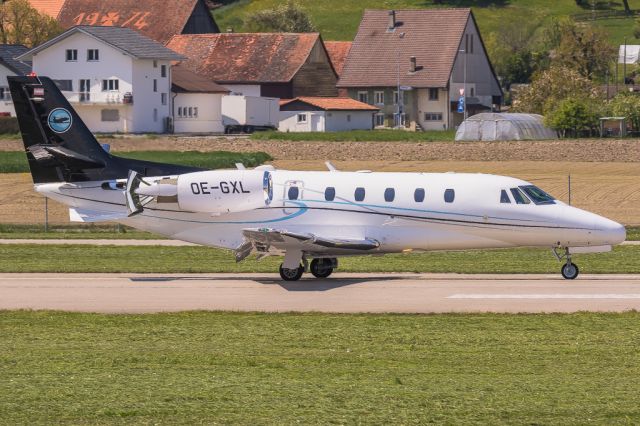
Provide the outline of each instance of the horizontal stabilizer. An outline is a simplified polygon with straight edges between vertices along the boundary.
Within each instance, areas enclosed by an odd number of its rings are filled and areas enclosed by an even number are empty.
[[[128,214],[125,212],[111,212],[90,210],[86,209],[69,208],[70,221],[74,222],[91,223],[98,222],[115,221],[123,219],[128,217]]]

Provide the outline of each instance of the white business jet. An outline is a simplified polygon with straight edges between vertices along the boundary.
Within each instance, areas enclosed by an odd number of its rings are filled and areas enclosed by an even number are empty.
[[[625,241],[625,228],[616,222],[565,204],[528,182],[515,178],[483,174],[340,172],[328,163],[328,172],[279,171],[268,165],[249,170],[239,165],[235,170],[208,170],[120,158],[109,154],[97,141],[52,81],[44,77],[8,77],[36,192],[69,206],[71,220],[83,222],[113,221],[180,240],[233,250],[238,262],[255,252],[258,256],[285,255],[279,272],[284,281],[298,280],[307,271],[320,278],[326,278],[338,267],[338,257],[426,251],[523,247],[547,247],[563,264],[561,272],[565,279],[575,279],[580,271],[572,261],[572,254],[610,251],[612,246]]]

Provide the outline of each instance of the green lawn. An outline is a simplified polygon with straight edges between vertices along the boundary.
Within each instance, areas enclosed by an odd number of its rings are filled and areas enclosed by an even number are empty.
[[[263,152],[242,153],[222,151],[208,152],[184,151],[136,151],[132,152],[115,153],[113,154],[123,157],[165,163],[175,164],[198,167],[210,169],[229,168],[234,167],[235,163],[242,163],[248,167],[254,167],[272,159],[271,156]],[[0,173],[21,173],[29,171],[25,153],[20,151],[0,151]]]
[[[119,226],[115,224],[104,225],[90,224],[50,225],[46,233],[43,225],[26,225],[0,224],[0,239],[142,239],[164,239],[165,237],[147,232],[141,231],[125,226]]]
[[[413,132],[402,130],[356,130],[352,131],[328,132],[284,132],[272,131],[258,132],[251,135],[251,139],[259,140],[309,141],[342,142],[357,141],[412,141],[419,142],[446,141],[450,142],[454,141],[455,134],[455,130],[439,131],[431,131]]]
[[[470,424],[634,424],[640,422],[640,314],[634,311],[622,314],[518,315],[473,314],[461,315],[353,315],[218,313],[197,312],[145,315],[106,315],[50,312],[0,311],[0,418],[3,424]]]
[[[201,247],[118,246],[66,245],[0,245],[0,272],[115,272],[170,273],[261,272],[276,273],[282,258],[272,257],[258,262],[252,258],[236,264],[231,251]],[[347,272],[442,272],[465,273],[559,273],[561,264],[553,257],[550,250],[536,249],[498,250],[443,252],[432,252],[421,254],[388,255],[383,257],[366,256],[340,259],[340,271]],[[574,259],[582,273],[640,273],[640,246],[620,246],[611,253],[576,255]]]
[[[472,7],[482,34],[487,34],[496,30],[508,20],[515,20],[544,23],[552,18],[591,11],[589,6],[585,9],[577,6],[575,1],[569,0],[444,0],[441,7]],[[297,0],[309,12],[312,22],[322,34],[325,40],[352,40],[356,33],[364,9],[393,9],[434,7],[432,0],[387,0],[383,2],[372,0],[325,0],[321,1],[311,0]],[[280,3],[280,0],[255,0],[253,1],[239,1],[218,9],[213,13],[216,20],[222,30],[231,27],[238,33],[243,30],[242,21],[247,14],[260,10],[271,8]],[[595,21],[595,25],[603,26],[610,33],[613,44],[622,42],[623,36],[632,37],[633,19],[612,19]],[[640,0],[629,0],[630,8],[635,9],[640,8]],[[610,2],[615,10],[622,10],[621,2]]]

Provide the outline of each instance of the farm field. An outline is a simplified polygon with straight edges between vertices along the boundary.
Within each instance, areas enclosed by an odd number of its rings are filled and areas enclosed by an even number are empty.
[[[508,423],[531,424],[636,423],[640,417],[640,353],[636,347],[640,336],[640,314],[633,312],[618,314],[586,313],[570,314],[522,315],[491,314],[391,315],[267,314],[207,312],[189,312],[174,314],[114,315],[21,311],[0,311],[0,419],[7,424],[366,424],[501,424]]]
[[[333,161],[340,170],[356,170],[445,172],[450,171],[492,173],[519,177],[533,182],[563,201],[568,202],[567,175],[572,174],[572,205],[601,214],[627,225],[640,225],[640,168],[637,163],[589,163],[526,161],[409,161],[391,160],[389,161]],[[0,224],[44,224],[44,199],[33,191],[31,177],[27,174],[0,174]],[[287,169],[324,170],[323,159],[316,160],[275,160],[271,163],[278,167]],[[68,224],[68,209],[50,200],[49,205],[49,219],[52,224]]]

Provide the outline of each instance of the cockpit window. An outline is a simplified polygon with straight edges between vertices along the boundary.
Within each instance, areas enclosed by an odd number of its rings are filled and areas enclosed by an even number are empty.
[[[502,203],[511,203],[511,201],[508,195],[506,190],[501,190],[500,201]]]
[[[511,188],[510,191],[512,193],[513,197],[516,202],[516,204],[530,204],[530,200],[526,197],[520,189],[516,188]]]
[[[555,204],[554,198],[539,188],[533,185],[528,185],[518,187],[537,205],[551,204]]]

